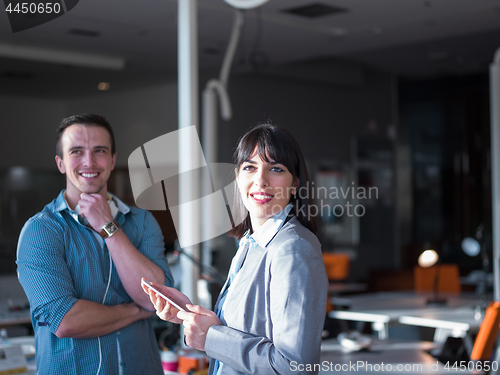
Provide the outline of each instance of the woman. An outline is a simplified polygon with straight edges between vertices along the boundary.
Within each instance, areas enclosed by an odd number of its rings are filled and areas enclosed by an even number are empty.
[[[205,351],[211,358],[209,374],[276,374],[301,373],[316,374],[319,369],[321,334],[324,322],[327,291],[327,280],[319,242],[314,234],[316,230],[316,218],[310,216],[309,196],[308,192],[309,184],[305,163],[298,144],[287,131],[270,124],[261,124],[241,137],[234,156],[239,208],[243,205],[247,213],[244,221],[228,233],[240,240],[240,246],[232,262],[228,278],[222,290],[213,312],[199,306],[191,305],[189,299],[181,293],[170,288],[154,284],[161,291],[167,289],[183,302],[188,303],[189,312],[179,311],[152,292],[148,293],[160,318],[184,325],[185,341],[188,346]]]

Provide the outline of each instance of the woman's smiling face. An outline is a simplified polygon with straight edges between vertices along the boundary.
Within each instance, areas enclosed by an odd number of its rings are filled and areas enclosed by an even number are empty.
[[[290,172],[283,164],[275,162],[268,157],[268,162],[262,160],[256,149],[251,157],[243,162],[239,169],[237,179],[238,186],[244,205],[249,212],[253,230],[255,231],[266,222],[265,221],[283,209],[290,201],[291,196],[296,186],[293,176]]]

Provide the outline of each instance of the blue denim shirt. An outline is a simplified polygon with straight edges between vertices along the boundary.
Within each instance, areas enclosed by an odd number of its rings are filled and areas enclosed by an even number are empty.
[[[79,221],[75,212],[68,207],[62,191],[56,199],[27,221],[21,232],[17,252],[18,277],[30,302],[31,318],[34,330],[37,361],[37,374],[96,374],[99,364],[99,347],[97,338],[80,339],[72,338],[58,338],[55,333],[63,317],[79,299],[101,303],[105,293],[109,274],[109,253],[104,240]],[[120,370],[126,375],[147,374],[163,374],[157,345],[150,319],[138,321],[120,330],[101,337],[102,362],[100,374],[118,374]],[[165,285],[172,286],[173,280],[164,255],[164,243],[160,227],[150,212],[126,205],[113,196],[119,210],[115,219],[136,248],[164,271],[166,278]],[[116,270],[113,265],[109,290],[104,305],[114,305],[133,302],[120,280]],[[118,363],[118,350],[122,363]]]

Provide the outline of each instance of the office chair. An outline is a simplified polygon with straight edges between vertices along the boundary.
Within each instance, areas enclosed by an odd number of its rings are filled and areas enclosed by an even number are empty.
[[[481,325],[470,356],[471,360],[480,361],[490,360],[493,348],[496,340],[500,325],[500,302],[496,301],[490,303],[486,311],[483,321]]]
[[[414,288],[416,292],[435,292],[435,283],[437,279],[437,291],[440,292],[461,293],[461,289],[459,269],[457,264],[439,264],[434,266],[425,268],[418,266],[418,265],[414,267]]]
[[[331,253],[323,253],[323,258],[327,275],[329,281],[344,281],[348,279],[349,273],[350,259],[347,254]],[[327,299],[327,304],[326,313],[327,313],[334,309],[328,294]]]
[[[350,268],[350,259],[347,254],[333,253],[323,253],[323,258],[327,275],[329,281],[344,281],[348,279]]]

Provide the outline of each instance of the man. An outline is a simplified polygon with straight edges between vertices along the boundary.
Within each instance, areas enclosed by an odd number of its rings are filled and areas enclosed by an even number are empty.
[[[164,254],[164,243],[160,228],[150,212],[127,206],[107,191],[107,181],[117,161],[113,131],[105,118],[97,115],[82,114],[64,119],[58,129],[55,161],[60,172],[66,175],[66,189],[40,212],[26,222],[20,235],[17,255],[18,277],[29,299],[37,353],[37,374],[132,374],[163,374],[158,349],[149,318],[154,314],[154,307],[141,287],[141,277],[172,287],[173,281]]]

